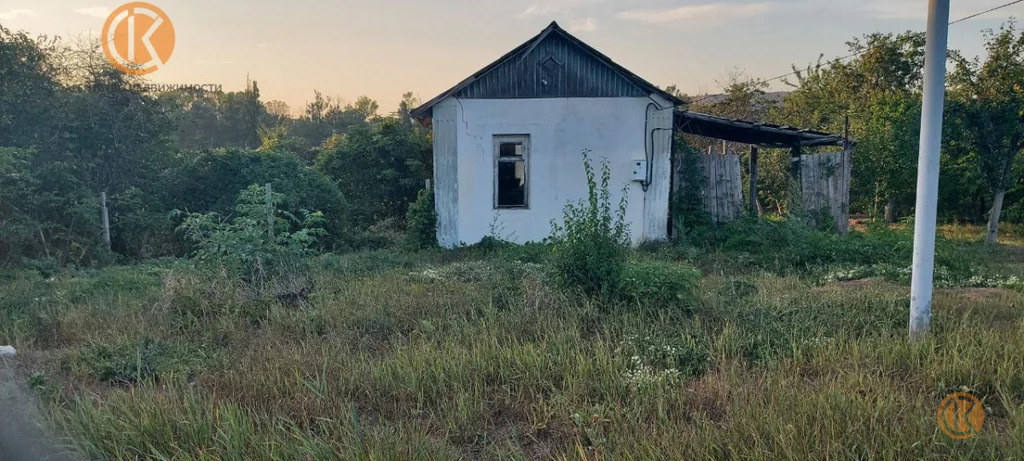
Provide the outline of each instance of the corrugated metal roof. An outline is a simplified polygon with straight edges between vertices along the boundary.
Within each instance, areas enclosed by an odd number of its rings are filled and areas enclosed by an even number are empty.
[[[683,101],[630,72],[593,48],[587,45],[552,22],[544,31],[445,92],[412,111],[414,117],[421,118],[428,116],[433,105],[450,96],[474,99],[535,98],[552,97],[645,97],[653,93],[658,94],[676,104],[682,105]]]
[[[676,131],[734,142],[772,147],[818,146],[835,145],[842,145],[846,139],[842,136],[818,131],[798,129],[793,127],[747,121],[722,117],[685,110],[676,110],[674,117]]]

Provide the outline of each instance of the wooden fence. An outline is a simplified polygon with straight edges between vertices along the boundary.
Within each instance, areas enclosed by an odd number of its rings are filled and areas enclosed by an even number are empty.
[[[848,231],[851,166],[851,151],[801,155],[800,176],[804,207],[816,225],[825,216],[835,220],[836,231],[844,235]],[[746,214],[743,193],[743,178],[739,154],[720,155],[714,154],[705,155],[697,154],[703,175],[701,204],[715,223],[727,223]],[[677,162],[678,167],[675,173],[674,194],[682,187],[683,175],[681,162]]]
[[[744,212],[742,186],[742,175],[739,156],[731,153],[726,155],[700,155],[700,161],[704,175],[703,193],[702,202],[704,209],[715,223],[727,223],[742,216]]]
[[[804,207],[816,224],[820,224],[823,218],[829,218],[834,219],[837,232],[843,235],[847,233],[849,221],[850,184],[852,165],[851,152],[847,150],[842,152],[802,155],[800,168]]]

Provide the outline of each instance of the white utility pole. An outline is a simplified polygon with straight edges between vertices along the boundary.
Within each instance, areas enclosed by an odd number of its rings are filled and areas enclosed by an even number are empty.
[[[929,0],[929,4],[923,90],[922,118],[921,122],[915,221],[909,328],[910,338],[913,342],[924,338],[930,327],[933,284],[938,188],[944,95],[950,0]]]

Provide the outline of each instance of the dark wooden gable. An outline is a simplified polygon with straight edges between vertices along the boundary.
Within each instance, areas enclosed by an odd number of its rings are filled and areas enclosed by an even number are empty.
[[[537,42],[513,55],[456,93],[456,97],[475,99],[531,98],[558,97],[645,97],[649,94],[601,60],[558,33],[548,33]]]
[[[546,29],[532,39],[524,43],[443,93],[428,101],[411,112],[413,116],[422,120],[430,117],[434,105],[449,97],[476,99],[544,98],[549,97],[647,97],[652,94],[657,94],[675,105],[684,104],[683,100],[662,90],[619,65],[552,22]]]

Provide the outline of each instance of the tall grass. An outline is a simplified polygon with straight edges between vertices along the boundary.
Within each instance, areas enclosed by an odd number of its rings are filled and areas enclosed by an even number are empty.
[[[27,272],[4,274],[0,343],[15,343],[56,423],[83,454],[96,459],[818,459],[1013,459],[1024,457],[1024,293],[1003,288],[938,290],[935,301],[934,335],[924,344],[906,342],[907,287],[881,280],[822,285],[807,277],[757,268],[734,273],[713,272],[695,284],[691,309],[682,310],[641,303],[609,310],[598,300],[561,292],[543,270],[524,269],[531,250],[473,248],[457,252],[377,252],[324,258],[313,273],[316,289],[301,306],[254,298],[231,280],[174,264],[59,275],[50,280]],[[938,430],[936,408],[945,395],[963,388],[982,399],[988,414],[980,436],[956,442]],[[1023,267],[1013,255],[999,254],[1001,268]]]

